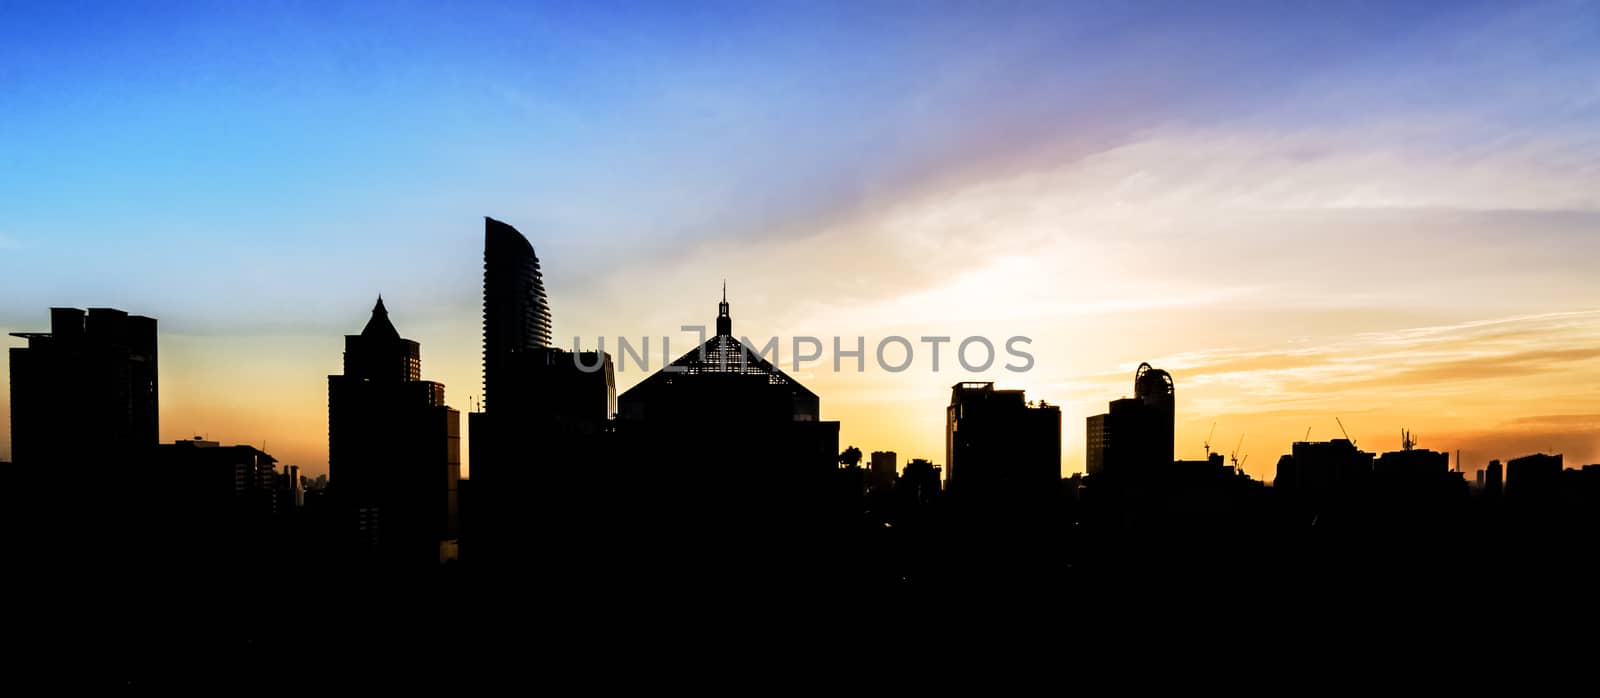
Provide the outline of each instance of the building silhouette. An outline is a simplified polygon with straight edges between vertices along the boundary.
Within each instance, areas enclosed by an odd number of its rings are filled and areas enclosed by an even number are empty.
[[[1175,407],[1175,388],[1170,374],[1147,363],[1140,363],[1135,375],[1135,397],[1111,401],[1107,413],[1088,417],[1086,423],[1086,473],[1093,475],[1133,476],[1165,471],[1174,461]]]
[[[11,334],[27,340],[27,346],[10,349],[13,462],[48,477],[88,478],[77,486],[92,486],[96,479],[107,477],[112,469],[158,444],[159,386],[157,356],[156,320],[108,308],[51,308],[51,332],[21,332]]]
[[[1324,442],[1295,442],[1292,446],[1292,453],[1279,459],[1273,489],[1282,492],[1291,491],[1310,494],[1328,492],[1358,484],[1364,484],[1372,472],[1373,454],[1359,450],[1352,441],[1345,439],[1334,439]]]
[[[729,302],[725,294],[718,306],[717,334],[620,395],[617,432],[625,441],[632,460],[649,463],[656,476],[654,484],[689,500],[758,498],[779,505],[824,500],[839,462],[838,421],[821,421],[819,397],[733,336]]]
[[[108,308],[51,308],[51,331],[13,333],[28,345],[9,349],[13,471],[29,474],[28,496],[15,498],[6,509],[27,527],[18,559],[52,560],[41,564],[63,568],[101,564],[136,564],[148,553],[148,523],[156,513],[159,494],[146,464],[158,440],[159,393],[156,320]]]
[[[271,536],[279,518],[293,512],[299,503],[292,490],[285,491],[284,472],[279,472],[274,457],[249,445],[226,446],[197,437],[156,446],[147,471],[157,473],[165,484],[159,488],[141,488],[140,495],[149,506],[140,516],[149,527],[145,535],[152,544],[175,549],[166,551],[191,564],[201,561],[244,560]]]
[[[492,218],[485,218],[483,313],[484,319],[484,400],[479,411],[469,414],[471,477],[474,484],[465,556],[506,566],[525,562],[553,530],[585,507],[581,498],[595,494],[581,465],[605,459],[609,423],[616,410],[615,376],[611,357],[603,352],[567,352],[551,345],[552,319],[539,262],[531,244],[514,227]]]
[[[1469,491],[1464,475],[1450,469],[1449,453],[1415,448],[1409,432],[1403,432],[1401,450],[1382,453],[1373,462],[1373,484],[1375,503],[1385,516],[1411,518],[1437,515],[1438,509],[1466,499]]]
[[[962,382],[952,386],[950,402],[946,410],[946,449],[947,487],[956,496],[969,497],[1030,495],[1058,491],[1060,477],[1060,408],[1040,402],[1036,405],[1027,402],[1023,390],[995,390],[993,382]]]
[[[889,491],[894,487],[897,476],[897,453],[893,451],[873,451],[870,455],[870,466],[867,484],[869,491]]]
[[[1496,459],[1490,461],[1485,471],[1484,494],[1491,499],[1499,499],[1503,493],[1504,481],[1504,467],[1500,460]]]
[[[1507,498],[1525,502],[1548,499],[1554,497],[1560,485],[1564,464],[1563,454],[1548,454],[1538,453],[1511,459],[1506,464],[1505,494]]]
[[[274,458],[260,449],[246,445],[222,446],[218,442],[195,438],[156,446],[154,461],[165,480],[170,483],[170,500],[160,505],[182,508],[217,516],[234,515],[266,517],[293,506],[295,500],[279,501],[280,477]]]
[[[380,297],[362,333],[346,336],[343,375],[329,375],[329,463],[331,490],[339,510],[339,535],[347,537],[362,552],[400,564],[436,563],[455,559],[458,552],[459,413],[446,404],[443,384],[421,380],[420,345],[399,336]]]
[[[490,389],[502,383],[501,376],[512,371],[519,354],[552,346],[552,318],[539,260],[531,244],[513,226],[486,216],[485,221],[483,326],[484,330],[484,403],[487,407],[493,398],[499,396]]]
[[[907,463],[895,484],[895,490],[904,506],[925,506],[934,502],[942,491],[942,469],[926,459],[913,458]]]
[[[1237,463],[1228,464],[1220,453],[1207,452],[1204,459],[1175,459],[1175,381],[1168,372],[1142,362],[1135,372],[1134,397],[1110,401],[1107,412],[1086,418],[1085,477],[1063,488],[1063,497],[1071,501],[1079,518],[1087,524],[1123,531],[1196,530],[1204,526],[1232,526],[1260,505],[1265,487],[1247,475]]]
[[[1350,439],[1335,439],[1325,442],[1294,442],[1291,453],[1279,458],[1273,483],[1274,492],[1308,520],[1317,521],[1345,515],[1361,505],[1372,484],[1374,454],[1359,450]]]
[[[305,505],[305,490],[306,478],[301,474],[299,465],[285,465],[277,476],[276,491],[279,509],[297,509]]]

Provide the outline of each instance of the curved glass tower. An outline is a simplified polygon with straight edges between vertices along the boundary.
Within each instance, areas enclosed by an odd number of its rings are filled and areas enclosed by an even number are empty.
[[[492,386],[507,384],[516,354],[551,347],[552,320],[539,262],[532,246],[522,234],[509,224],[485,217],[484,297],[484,406],[488,404]]]

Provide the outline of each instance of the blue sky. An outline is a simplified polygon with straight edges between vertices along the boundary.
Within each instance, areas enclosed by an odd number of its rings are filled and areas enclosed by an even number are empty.
[[[498,210],[551,238],[603,235],[634,243],[723,235],[791,234],[869,195],[949,173],[974,160],[1009,157],[1058,140],[1063,132],[1104,143],[1169,120],[1205,122],[1250,115],[1331,71],[1364,65],[1374,75],[1394,66],[1433,68],[1455,48],[1429,38],[1479,11],[1415,3],[1301,3],[1007,4],[999,14],[977,3],[728,3],[719,5],[435,4],[397,2],[330,7],[331,3],[8,3],[0,33],[3,234],[16,243],[62,238],[99,243],[117,263],[146,254],[128,239],[160,243],[152,262],[202,260],[208,243],[267,256],[317,245],[339,255],[431,235],[418,221]],[[1340,114],[1295,113],[1297,121]]]
[[[1043,288],[1012,279],[1038,314],[1016,320],[1030,334],[1075,328],[1030,384],[1057,402],[1103,403],[1099,378],[1144,359],[1211,351],[1255,354],[1288,335],[1339,334],[1344,347],[1363,334],[1584,309],[1591,298],[1600,120],[1600,10],[1595,3],[665,3],[0,3],[0,328],[39,329],[50,305],[113,305],[161,317],[172,430],[190,432],[215,411],[237,441],[297,427],[272,415],[314,398],[323,375],[337,369],[338,334],[358,330],[375,294],[384,292],[403,332],[424,342],[424,372],[449,383],[458,406],[473,392],[482,215],[509,220],[530,236],[547,265],[560,334],[645,334],[693,320],[728,276],[737,309],[775,332],[851,317],[863,332],[894,330],[908,298],[950,299],[960,275],[1024,269],[1053,277]],[[832,386],[843,416],[919,410],[954,378],[922,376],[925,385]],[[938,435],[915,419],[845,432],[867,447],[937,450]],[[1149,300],[1155,292],[1212,300],[1184,316],[1182,340],[1148,329],[1168,312]],[[232,395],[308,377],[290,396],[252,408]],[[230,353],[274,367],[260,385],[242,380]],[[1498,424],[1483,409],[1480,421],[1448,426],[1466,435]],[[979,325],[995,314],[978,306],[951,321]],[[1073,315],[1112,306],[1152,315]],[[1293,269],[1308,254],[1322,264]]]

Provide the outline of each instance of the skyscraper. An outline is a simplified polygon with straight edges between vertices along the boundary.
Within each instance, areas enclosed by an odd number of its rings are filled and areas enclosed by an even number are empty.
[[[1564,458],[1562,454],[1538,453],[1508,460],[1505,465],[1505,483],[1504,487],[1506,496],[1524,503],[1548,499],[1555,497],[1560,487],[1560,480],[1564,465]]]
[[[1335,439],[1325,442],[1294,442],[1291,453],[1279,459],[1273,484],[1274,493],[1294,503],[1302,509],[1308,520],[1314,517],[1344,514],[1343,509],[1371,486],[1374,454],[1359,450],[1349,439]]]
[[[1027,403],[1023,390],[995,390],[993,382],[964,382],[953,385],[946,420],[946,461],[948,486],[953,493],[966,497],[1055,494],[1060,487],[1060,408],[1052,405]]]
[[[329,375],[329,453],[330,485],[340,511],[342,531],[364,551],[394,562],[414,564],[455,559],[458,536],[457,488],[459,477],[459,413],[445,404],[444,385],[420,379],[420,344],[399,336],[380,297],[362,333],[346,336],[343,375]]]
[[[158,386],[156,320],[108,308],[51,308],[51,332],[12,333],[28,341],[27,347],[10,349],[13,461],[29,470],[54,465],[104,472],[158,443]],[[42,469],[35,471],[45,475],[90,475],[82,471],[50,473]]]
[[[13,461],[37,482],[30,495],[12,502],[12,510],[26,510],[30,534],[18,559],[63,553],[62,565],[84,564],[135,554],[149,519],[151,486],[141,465],[158,443],[158,386],[156,320],[106,308],[51,308],[51,332],[22,332],[13,335],[27,340],[27,346],[10,349]]]
[[[471,475],[474,483],[466,546],[468,559],[515,565],[524,560],[545,526],[536,519],[561,519],[561,512],[577,506],[574,496],[585,487],[578,480],[578,463],[594,460],[616,406],[615,377],[610,357],[602,352],[567,352],[551,345],[552,320],[539,262],[530,243],[514,227],[491,218],[485,218],[484,327],[484,399],[481,411],[469,415]]]
[[[1119,477],[1163,472],[1174,463],[1175,423],[1175,388],[1170,373],[1141,362],[1136,372],[1134,389],[1135,397],[1110,401],[1107,413],[1088,417],[1086,424],[1086,472],[1091,475],[1111,474]]]
[[[484,259],[484,405],[488,405],[489,398],[500,396],[493,388],[503,387],[507,380],[501,376],[512,370],[511,365],[518,354],[550,347],[552,338],[552,318],[539,260],[531,244],[513,226],[486,216]]]
[[[870,455],[870,472],[868,482],[869,489],[873,491],[890,491],[893,487],[898,474],[897,453],[893,451],[873,451]]]

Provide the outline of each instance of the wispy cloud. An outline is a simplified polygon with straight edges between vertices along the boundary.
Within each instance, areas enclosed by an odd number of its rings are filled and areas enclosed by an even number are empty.
[[[1504,457],[1526,448],[1563,448],[1576,460],[1600,458],[1600,418],[1593,414],[1594,386],[1600,376],[1600,310],[1520,316],[1352,334],[1310,347],[1276,351],[1220,349],[1158,357],[1152,362],[1175,373],[1184,410],[1192,417],[1208,416],[1249,429],[1281,450],[1308,425],[1324,425],[1318,437],[1327,439],[1331,416],[1364,415],[1352,427],[1377,432],[1387,441],[1387,427],[1410,426],[1431,434],[1430,447],[1471,451],[1474,457]],[[1083,378],[1111,389],[1130,380],[1123,372]]]
[[[1398,388],[1437,381],[1492,379],[1505,376],[1569,371],[1574,364],[1600,359],[1600,310],[1525,316],[1387,331],[1358,333],[1313,347],[1273,351],[1211,350],[1167,356],[1161,361],[1196,382],[1234,381],[1246,376],[1280,385],[1316,385],[1324,388],[1365,387],[1376,383]]]

